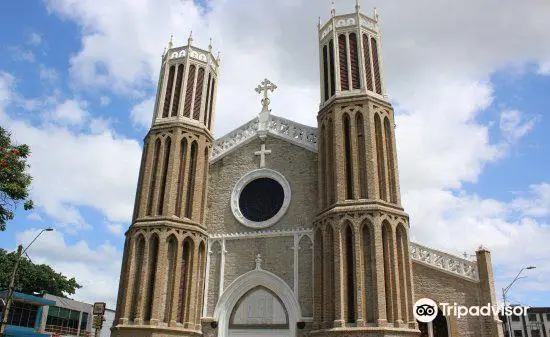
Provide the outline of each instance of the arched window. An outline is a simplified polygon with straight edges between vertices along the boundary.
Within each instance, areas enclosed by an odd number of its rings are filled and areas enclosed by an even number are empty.
[[[327,144],[328,142],[327,151],[328,179],[329,185],[327,189],[329,196],[329,204],[332,205],[335,201],[336,188],[335,179],[335,165],[334,142],[334,136],[333,123],[331,119],[329,119],[328,126],[328,135]]]
[[[146,304],[145,307],[145,321],[150,321],[152,317],[152,313],[154,300],[154,292],[156,280],[156,272],[157,268],[158,256],[159,241],[158,237],[155,233],[151,239],[149,246],[149,257],[148,272],[147,291],[145,295]]]
[[[155,142],[155,146],[153,155],[151,175],[149,190],[148,202],[147,211],[147,215],[150,216],[152,215],[153,206],[154,192],[155,190],[159,159],[161,142],[159,138]]]
[[[366,138],[364,134],[364,122],[363,117],[361,112],[357,112],[356,121],[356,133],[358,149],[359,188],[359,197],[362,199],[368,199],[368,190],[367,171],[366,148],[365,144]]]
[[[163,118],[168,117],[172,95],[173,83],[174,79],[175,67],[173,64],[171,67],[170,65],[169,73],[166,85],[165,99],[163,108],[163,112],[162,116]]]
[[[367,85],[367,89],[370,91],[373,91],[372,75],[371,62],[371,58],[369,45],[370,45],[368,36],[367,34],[363,34],[363,39],[364,57],[365,63],[364,65],[365,69],[365,73]]]
[[[182,251],[182,260],[181,269],[180,284],[179,293],[178,310],[177,321],[180,323],[184,323],[184,319],[188,318],[189,312],[188,298],[190,297],[190,289],[192,280],[192,276],[191,274],[193,262],[192,263],[194,247],[193,242],[189,237],[184,240]]]
[[[327,328],[331,328],[333,324],[335,317],[333,291],[334,293],[334,282],[336,274],[335,275],[334,260],[334,238],[332,226],[328,225],[326,231],[326,245],[324,245],[324,250],[325,254],[324,259],[324,264],[326,267],[324,270],[325,273],[324,278],[324,285],[325,293],[323,294],[324,298],[324,303],[325,313],[324,317]]]
[[[165,141],[164,148],[164,152],[162,174],[159,195],[158,209],[157,212],[159,215],[163,215],[165,195],[166,186],[170,155],[171,151],[171,138],[167,137]]]
[[[332,39],[329,42],[329,57],[330,77],[330,87],[331,97],[335,94],[335,90],[336,86],[335,83],[335,63],[334,56],[335,58],[334,49],[334,43]]]
[[[212,75],[213,74],[209,73],[208,78],[206,90],[205,107],[203,121],[204,124],[207,125],[209,118],[208,116],[209,112],[210,97],[211,85]]]
[[[326,128],[324,122],[321,127],[321,135],[319,141],[320,164],[320,169],[319,180],[320,184],[319,188],[321,199],[321,208],[324,209],[327,203],[327,193],[326,188],[327,184],[326,167],[326,154],[325,156],[326,151],[325,146],[326,148]]]
[[[348,67],[347,52],[346,37],[344,34],[340,34],[338,38],[339,57],[340,67],[341,86],[341,90],[344,91],[349,90],[349,82]]]
[[[381,121],[379,116],[376,112],[374,117],[375,123],[375,132],[376,142],[377,164],[378,173],[379,191],[379,197],[383,200],[387,200],[386,179],[386,172],[384,156],[384,152],[383,145],[384,147],[383,139]]]
[[[204,221],[204,214],[206,206],[207,199],[208,185],[207,185],[209,166],[209,151],[208,147],[205,147],[204,152],[203,176],[203,180],[202,193],[201,214],[201,223],[203,219]]]
[[[315,233],[314,240],[314,271],[315,275],[314,280],[314,294],[315,308],[314,313],[315,317],[315,321],[319,323],[323,322],[323,309],[324,311],[323,303],[324,289],[323,284],[324,276],[324,272],[323,253],[324,255],[323,242],[322,232],[319,228]]]
[[[394,286],[395,286],[393,278],[394,273],[393,268],[394,264],[393,263],[394,259],[393,252],[392,236],[392,232],[390,224],[386,221],[384,221],[382,227],[383,256],[384,266],[385,289],[386,299],[386,314],[388,322],[394,322],[395,320],[394,313],[397,308],[394,308]]]
[[[364,275],[364,284],[365,290],[363,294],[364,298],[365,310],[364,309],[366,322],[375,324],[377,316],[375,311],[376,306],[375,277],[375,257],[376,255],[374,247],[374,236],[372,224],[368,221],[365,221],[362,225],[362,245],[363,253]]]
[[[393,138],[391,130],[391,126],[388,118],[386,117],[384,120],[385,135],[387,156],[387,163],[389,178],[390,200],[393,203],[397,203],[396,179],[394,163],[393,140]]]
[[[181,217],[183,192],[186,166],[187,146],[187,140],[185,137],[181,140],[180,147],[180,158],[178,174],[177,187],[177,191],[175,207],[175,212],[176,216]]]
[[[194,141],[191,146],[190,157],[189,169],[189,173],[187,185],[186,206],[185,217],[191,219],[192,216],[195,185],[196,166],[197,160],[197,148],[198,146],[196,141]]]
[[[326,45],[323,48],[323,72],[324,92],[324,98],[326,102],[329,98],[329,83],[328,62],[328,49]]]
[[[355,33],[351,33],[349,36],[350,55],[351,65],[352,89],[360,89],[360,82],[359,67],[358,54],[357,41],[357,37]]]
[[[134,277],[134,281],[133,285],[131,306],[129,318],[135,320],[137,313],[137,308],[140,301],[139,296],[139,290],[141,286],[142,282],[143,259],[145,248],[145,241],[143,236],[139,235],[136,240],[134,249],[135,253],[133,257],[134,268],[133,273]]]
[[[198,120],[199,120],[200,116],[200,110],[202,101],[202,97],[204,80],[204,73],[205,71],[203,67],[200,67],[198,71],[198,76],[195,89],[195,95],[194,106],[193,119]]]
[[[377,47],[377,43],[375,38],[371,38],[372,49],[373,57],[373,63],[375,82],[376,91],[378,94],[382,94],[380,73],[379,60]]]
[[[353,182],[353,164],[351,144],[351,135],[350,118],[348,114],[344,114],[343,119],[344,136],[345,156],[345,166],[346,188],[346,199],[350,200],[354,199]]]
[[[173,296],[175,285],[175,277],[177,252],[177,248],[178,242],[175,236],[171,235],[168,240],[168,245],[166,262],[167,262],[166,268],[167,274],[167,278],[165,290],[165,295],[166,293],[164,316],[163,320],[165,323],[169,323],[171,319],[172,306]]]
[[[185,101],[184,106],[184,117],[190,117],[192,101],[193,99],[193,91],[195,79],[196,67],[195,65],[191,65],[189,69],[188,78],[187,84]]]
[[[181,88],[183,83],[184,65],[182,64],[181,63],[178,67],[176,81],[176,85],[174,95],[174,100],[172,104],[172,111],[171,116],[173,117],[177,116],[180,102],[181,92]]]
[[[210,96],[210,100],[208,116],[208,129],[210,130],[211,128],[212,116],[214,100],[215,89],[216,81],[215,79],[212,79],[212,83]]]
[[[347,323],[356,323],[356,287],[354,271],[355,252],[354,245],[354,238],[353,231],[350,224],[348,223],[345,228],[344,236],[345,244],[345,256],[343,260],[345,264],[346,298],[346,313],[345,317]]]
[[[205,249],[205,245],[203,241],[199,245],[197,261],[198,263],[198,268],[197,272],[198,274],[196,278],[197,284],[196,296],[197,310],[199,314],[199,320],[200,318],[200,313],[202,313],[202,307],[204,291],[204,286],[205,262],[206,258]]]
[[[405,322],[411,321],[411,317],[409,317],[408,296],[409,295],[407,285],[410,280],[409,274],[408,272],[409,268],[408,259],[408,244],[407,235],[403,225],[400,224],[397,229],[396,234],[397,254],[398,266],[397,264],[398,272],[398,277],[400,289],[400,293],[401,319]]]

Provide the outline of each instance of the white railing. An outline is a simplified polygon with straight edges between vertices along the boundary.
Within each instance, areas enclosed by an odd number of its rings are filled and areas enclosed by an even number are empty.
[[[411,260],[432,266],[450,273],[464,277],[474,281],[479,281],[478,271],[476,262],[434,249],[415,243],[411,242],[410,247]]]

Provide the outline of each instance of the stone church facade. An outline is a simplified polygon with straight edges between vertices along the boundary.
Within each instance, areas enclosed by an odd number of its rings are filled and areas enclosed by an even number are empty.
[[[495,317],[446,317],[440,314],[430,323],[419,323],[413,313],[415,300],[428,297],[438,303],[457,303],[465,306],[496,304],[490,253],[481,247],[470,260],[410,242],[409,218],[401,204],[395,138],[394,111],[385,93],[378,15],[371,18],[361,13],[358,4],[354,13],[339,16],[332,10],[330,20],[318,26],[321,100],[316,129],[270,114],[268,94],[277,87],[266,79],[255,89],[263,96],[260,116],[215,141],[212,133],[220,59],[213,56],[211,45],[205,50],[193,46],[191,36],[186,46],[174,47],[171,42],[163,57],[152,127],[145,138],[132,224],[126,234],[113,336],[124,337],[209,336],[213,337],[270,336],[473,336],[502,337],[501,322]]]

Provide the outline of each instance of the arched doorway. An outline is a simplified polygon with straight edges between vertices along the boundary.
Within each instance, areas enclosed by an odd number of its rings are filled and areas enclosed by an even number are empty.
[[[442,313],[439,309],[436,317],[431,323],[426,323],[418,322],[420,331],[421,331],[420,337],[449,337],[449,332],[448,323],[446,317]]]
[[[224,291],[219,299],[214,312],[214,318],[218,323],[218,337],[239,337],[243,336],[252,337],[274,337],[278,336],[291,337],[296,337],[296,324],[302,318],[300,306],[291,288],[280,278],[274,274],[264,270],[257,266],[257,268],[235,279]]]
[[[273,336],[289,337],[289,331],[288,314],[281,300],[270,290],[262,286],[258,286],[247,292],[236,304],[231,313],[229,323],[229,337],[260,336],[270,337]]]

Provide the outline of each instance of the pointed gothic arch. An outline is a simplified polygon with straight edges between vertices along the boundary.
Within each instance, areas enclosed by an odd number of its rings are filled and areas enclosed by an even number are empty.
[[[197,141],[193,141],[191,145],[189,167],[189,171],[187,185],[186,201],[185,212],[185,217],[191,219],[193,215],[193,207],[195,188],[196,165],[197,161],[197,157],[198,145]]]
[[[181,138],[180,146],[179,167],[178,171],[176,199],[175,206],[175,213],[177,217],[181,217],[183,206],[184,187],[185,179],[186,168],[188,147],[188,142],[186,137]]]
[[[350,57],[351,74],[352,84],[352,89],[361,89],[360,80],[359,63],[358,56],[358,52],[357,37],[356,33],[350,33],[348,39],[349,39]]]
[[[351,142],[352,142],[350,116],[346,113],[342,116],[343,122],[344,150],[345,166],[344,164],[345,174],[345,186],[346,190],[345,194],[348,201],[354,199],[354,191],[353,187],[354,183],[353,160],[353,154]]]
[[[167,244],[166,271],[166,280],[165,289],[164,293],[166,297],[165,299],[164,314],[163,320],[165,323],[169,323],[171,319],[172,315],[172,310],[173,298],[175,291],[176,287],[175,282],[175,278],[177,265],[176,265],[178,250],[178,241],[175,235],[171,234],[166,240]]]
[[[391,224],[385,220],[382,223],[382,236],[383,254],[384,276],[384,280],[386,299],[385,297],[386,307],[386,317],[389,322],[395,322],[396,318],[395,316],[397,308],[394,307],[395,286],[394,271],[393,238]]]
[[[154,295],[158,259],[159,243],[159,238],[157,233],[154,233],[149,239],[148,268],[147,275],[147,288],[146,293],[144,297],[145,301],[145,310],[144,321],[150,321],[153,313]]]
[[[374,232],[374,228],[370,220],[366,219],[362,223],[360,227],[361,228],[363,256],[363,271],[364,293],[363,292],[364,300],[364,309],[365,321],[368,323],[375,323],[377,318],[376,309],[376,253],[374,243],[375,236]]]
[[[370,46],[369,39],[369,38],[367,34],[363,34],[363,38],[364,60],[365,74],[367,86],[367,90],[372,91],[373,91],[373,82],[371,58],[369,44]]]
[[[133,257],[133,262],[134,266],[132,275],[134,275],[133,286],[131,298],[131,306],[129,316],[130,320],[134,320],[139,317],[137,317],[139,301],[139,291],[141,287],[142,283],[143,256],[145,251],[145,239],[143,234],[140,234],[134,238],[134,249],[135,253]]]
[[[153,209],[154,194],[156,185],[157,177],[157,173],[159,161],[161,145],[161,141],[159,137],[155,141],[155,143],[153,155],[151,175],[150,182],[148,199],[147,208],[147,215],[150,216],[152,215]]]
[[[193,119],[198,120],[200,119],[200,115],[201,111],[200,110],[202,103],[202,99],[203,89],[205,70],[203,67],[199,67],[197,79],[195,87],[195,95],[193,113]]]
[[[166,186],[169,169],[170,158],[171,152],[171,137],[167,136],[164,142],[164,149],[163,158],[162,171],[160,187],[159,194],[159,199],[157,207],[158,207],[157,212],[158,215],[163,215],[164,211],[164,202],[166,194]]]
[[[345,91],[349,90],[349,76],[348,71],[347,46],[346,35],[341,33],[338,37],[339,63],[340,61],[340,79],[341,91]]]
[[[358,154],[358,160],[359,182],[359,199],[368,199],[368,188],[367,171],[366,146],[365,127],[362,112],[358,111],[356,114],[356,138]]]
[[[177,68],[176,84],[174,92],[174,99],[172,105],[172,109],[171,116],[175,118],[178,114],[178,110],[179,110],[182,87],[183,82],[184,68],[184,64],[179,64]]]
[[[249,291],[257,287],[263,287],[274,293],[281,301],[288,314],[288,324],[289,336],[293,337],[296,336],[296,322],[303,317],[300,306],[292,290],[286,283],[286,282],[274,274],[265,270],[258,268],[242,275],[235,279],[225,290],[218,301],[213,317],[218,323],[218,337],[229,337],[229,327],[230,315],[240,299]]]
[[[386,116],[384,119],[384,126],[386,145],[388,175],[390,195],[389,196],[390,202],[397,203],[396,179],[395,164],[393,146],[393,136],[389,119]]]
[[[162,117],[164,118],[168,117],[172,98],[172,94],[174,78],[175,69],[175,65],[172,65],[171,67],[170,65],[168,77],[166,85],[165,98],[163,109]]]
[[[345,294],[344,298],[346,299],[345,304],[345,311],[344,318],[347,323],[355,324],[357,320],[357,313],[356,306],[357,302],[356,293],[356,273],[355,262],[356,258],[355,243],[355,235],[352,223],[348,221],[346,221],[343,228],[344,250],[343,248],[344,256],[342,260],[344,265],[345,277],[345,283],[344,288]]]
[[[184,117],[190,118],[191,111],[192,107],[193,95],[193,90],[195,82],[195,79],[196,67],[193,63],[189,68],[187,83],[186,94],[184,104]]]
[[[386,168],[385,163],[383,135],[381,120],[379,114],[375,112],[374,117],[375,130],[376,148],[377,168],[378,172],[379,198],[387,201],[386,172]]]
[[[192,278],[191,272],[192,270],[194,250],[194,243],[191,237],[187,236],[184,240],[182,246],[182,253],[179,290],[177,314],[177,322],[182,323],[188,319],[189,312],[189,302]]]
[[[324,267],[323,258],[324,252],[322,230],[317,228],[314,235],[314,298],[314,320],[319,323],[324,322],[323,315],[324,310],[323,301],[324,287],[323,283],[324,273]]]

